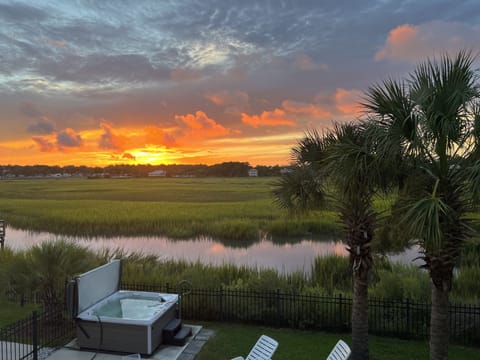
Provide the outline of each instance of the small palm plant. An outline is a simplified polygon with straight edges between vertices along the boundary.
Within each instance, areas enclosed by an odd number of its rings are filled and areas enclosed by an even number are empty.
[[[23,276],[22,279],[28,279],[25,284],[35,290],[39,295],[45,308],[61,305],[64,299],[65,279],[81,273],[95,267],[96,263],[95,255],[87,249],[76,244],[62,240],[56,241],[48,241],[34,246],[26,253],[25,262],[26,267],[23,273],[28,275],[28,277]]]

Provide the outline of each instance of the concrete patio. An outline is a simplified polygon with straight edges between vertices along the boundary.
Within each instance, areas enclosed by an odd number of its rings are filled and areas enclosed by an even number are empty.
[[[143,358],[155,360],[193,360],[200,351],[203,346],[213,334],[213,331],[208,329],[204,329],[200,326],[188,325],[192,327],[192,334],[185,345],[181,347],[177,346],[168,346],[162,345],[150,356],[141,357]],[[74,340],[63,347],[58,349],[49,355],[47,359],[50,360],[62,360],[66,359],[77,360],[91,360],[96,351],[83,350],[78,347],[75,340]],[[128,354],[118,354],[103,352],[99,352],[94,359],[103,360],[110,360],[129,359]],[[132,356],[132,360],[136,358]]]

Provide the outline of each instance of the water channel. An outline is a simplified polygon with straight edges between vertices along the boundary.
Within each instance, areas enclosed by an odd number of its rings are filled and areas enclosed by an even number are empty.
[[[45,232],[33,232],[7,227],[5,245],[15,250],[23,250],[46,241],[56,239],[63,239],[74,242],[93,250],[110,249],[121,249],[127,253],[138,252],[157,256],[161,259],[166,259],[194,261],[215,265],[227,263],[252,267],[271,268],[283,273],[290,273],[296,271],[309,273],[315,257],[333,254],[347,256],[344,243],[339,240],[318,240],[305,238],[294,242],[275,243],[270,240],[265,239],[252,243],[247,243],[241,248],[237,242],[234,246],[206,237],[180,240],[163,237],[135,237],[89,238],[61,236]],[[389,254],[388,256],[392,261],[411,264],[413,259],[418,256],[418,248],[414,247],[397,254]]]

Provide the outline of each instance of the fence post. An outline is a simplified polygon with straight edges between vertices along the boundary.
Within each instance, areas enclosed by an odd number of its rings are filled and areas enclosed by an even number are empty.
[[[219,293],[219,300],[220,312],[219,310],[220,316],[220,320],[222,320],[224,319],[223,300],[223,286],[220,286]]]
[[[406,300],[406,324],[407,328],[406,331],[407,335],[410,335],[411,322],[410,313],[410,300],[408,297]]]
[[[281,312],[280,307],[280,289],[277,288],[276,291],[275,295],[276,303],[276,326],[279,327],[280,327],[280,316]]]
[[[171,292],[169,290],[169,284],[167,281],[166,286],[166,293],[167,293]]]
[[[33,310],[32,315],[32,336],[33,356],[33,360],[38,360],[38,331],[37,312]]]
[[[338,321],[339,319],[339,325],[338,327],[341,331],[343,328],[343,298],[341,293],[340,292],[338,300],[339,306],[339,316]]]
[[[0,220],[0,244],[1,250],[4,250],[5,234],[5,220]]]

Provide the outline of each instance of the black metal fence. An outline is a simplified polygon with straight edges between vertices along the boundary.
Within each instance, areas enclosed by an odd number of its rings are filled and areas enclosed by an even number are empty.
[[[5,234],[6,236],[5,228],[6,230],[5,220],[0,220],[0,249],[4,250]]]
[[[181,300],[182,317],[189,320],[242,322],[261,325],[302,329],[314,329],[330,331],[351,331],[352,298],[340,295],[326,296],[283,293],[279,291],[265,292],[219,288],[220,289],[195,289]],[[378,335],[408,338],[427,338],[429,334],[431,304],[409,300],[397,301],[369,298],[369,332]],[[480,305],[450,304],[450,338],[452,342],[467,345],[480,345]],[[124,284],[123,289],[142,291],[171,292],[176,290],[169,285],[154,286],[134,284]]]
[[[325,296],[284,293],[277,291],[270,292],[219,288],[220,289],[192,289],[191,293],[181,298],[182,318],[192,321],[218,321],[239,322],[269,326],[344,332],[351,330],[352,299],[345,296]],[[74,337],[74,323],[63,316],[63,311],[58,309],[33,314],[31,318],[19,321],[0,330],[0,360],[36,359],[40,350],[62,344]],[[402,301],[389,301],[381,299],[369,299],[369,330],[371,334],[408,338],[427,338],[429,333],[431,304],[408,300]],[[452,342],[461,344],[478,346],[480,342],[480,306],[451,304],[450,309],[450,333]],[[122,284],[122,289],[138,291],[169,292],[176,292],[176,289],[168,284],[155,286],[139,284]]]
[[[37,312],[35,310],[30,317],[16,322],[0,329],[0,359],[4,360],[17,360],[30,359],[37,360],[42,351],[46,351],[49,347],[55,347],[65,342],[74,337],[75,330],[73,321],[67,320],[64,316],[62,309],[49,309]]]

